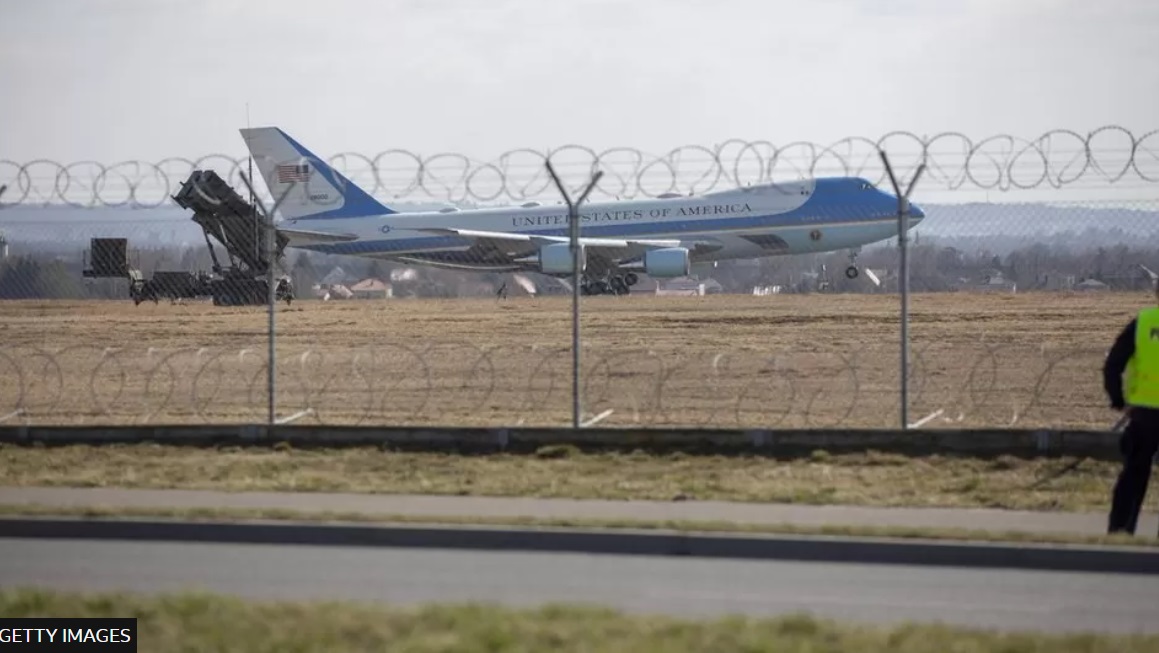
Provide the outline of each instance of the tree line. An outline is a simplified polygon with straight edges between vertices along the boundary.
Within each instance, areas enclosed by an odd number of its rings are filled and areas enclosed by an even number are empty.
[[[1114,289],[1141,289],[1151,282],[1144,268],[1159,272],[1159,247],[1134,247],[1124,244],[1078,249],[1038,243],[1026,245],[1000,255],[985,248],[967,250],[944,241],[929,239],[910,247],[909,258],[911,288],[916,291],[942,292],[973,288],[998,279],[1016,285],[1019,291],[1064,289],[1093,278]],[[693,272],[702,279],[713,278],[729,293],[751,293],[754,287],[779,286],[782,292],[811,292],[823,289],[844,292],[879,292],[893,290],[900,257],[896,247],[886,246],[864,251],[858,258],[858,265],[873,270],[884,282],[880,287],[846,278],[844,271],[850,262],[845,252],[721,262],[714,266],[700,266]],[[466,272],[298,251],[288,255],[281,266],[290,276],[299,297],[305,297],[338,266],[346,273],[346,285],[368,277],[391,283],[394,269],[411,267],[406,280],[395,280],[395,294],[431,297],[479,296],[494,292],[505,281],[512,292],[520,292],[507,274]],[[0,260],[0,299],[122,299],[128,297],[127,280],[83,278],[84,258],[43,252],[30,252]],[[205,249],[156,248],[132,251],[130,264],[148,278],[158,271],[211,271],[213,262]],[[527,275],[545,292],[564,290],[558,282],[539,275]],[[655,285],[645,277],[636,291],[648,292]]]

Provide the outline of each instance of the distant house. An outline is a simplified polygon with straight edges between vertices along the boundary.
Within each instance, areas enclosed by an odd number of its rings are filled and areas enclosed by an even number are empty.
[[[1013,281],[1006,279],[1001,271],[997,270],[991,270],[983,275],[979,280],[971,281],[967,281],[960,286],[959,290],[979,292],[1007,292],[1014,293],[1017,289],[1017,284]]]
[[[393,296],[392,286],[379,279],[373,278],[367,278],[349,287],[354,299],[385,299]]]

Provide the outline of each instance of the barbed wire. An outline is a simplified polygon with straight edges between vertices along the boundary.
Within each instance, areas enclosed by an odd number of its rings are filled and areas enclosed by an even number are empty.
[[[1071,187],[1085,182],[1103,185],[1159,182],[1159,129],[1138,135],[1121,126],[1107,125],[1084,134],[1069,129],[1053,129],[1029,139],[1001,133],[977,140],[957,131],[930,136],[895,130],[878,138],[846,137],[828,145],[798,140],[783,144],[735,139],[713,146],[683,145],[656,156],[628,146],[599,150],[579,144],[548,149],[516,148],[488,161],[478,161],[462,153],[448,152],[425,155],[405,149],[388,149],[371,155],[345,151],[325,159],[329,164],[371,194],[386,201],[414,198],[451,202],[519,202],[556,196],[543,165],[547,159],[561,172],[572,171],[578,188],[595,167],[605,172],[592,196],[626,199],[706,192],[745,185],[823,176],[847,175],[863,177],[878,185],[888,182],[876,151],[886,149],[902,177],[925,163],[924,188],[1000,191]],[[94,161],[64,163],[42,158],[24,163],[0,159],[0,184],[10,187],[4,205],[64,204],[75,207],[117,207],[150,208],[170,204],[170,198],[195,169],[212,169],[237,188],[249,158],[211,153],[195,159],[171,157],[156,162],[133,160],[110,164]]]
[[[592,350],[585,353],[582,395],[587,419],[601,419],[604,425],[763,428],[879,427],[896,425],[897,371],[889,355],[870,361],[859,351],[831,352],[728,350],[691,355],[645,349]],[[477,426],[560,425],[568,417],[570,349],[560,346],[477,346],[466,342],[442,341],[416,346],[392,342],[363,347],[312,348],[279,354],[277,403],[280,419],[324,424]],[[265,347],[256,342],[253,347],[190,347],[138,350],[80,345],[52,350],[25,346],[0,348],[0,424],[190,423],[250,422],[264,418],[267,392]],[[909,372],[914,426],[1106,428],[1108,415],[1097,373],[1105,352],[1095,349],[1057,349],[980,342],[947,350],[934,343],[915,347]],[[941,358],[954,364],[950,373],[934,364]]]

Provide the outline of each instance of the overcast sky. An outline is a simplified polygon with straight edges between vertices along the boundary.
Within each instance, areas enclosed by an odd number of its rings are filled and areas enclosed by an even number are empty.
[[[230,0],[0,0],[0,159],[118,160],[245,153],[237,128],[245,126],[247,100],[253,125],[279,125],[320,155],[402,148],[426,154],[450,150],[487,160],[508,149],[578,143],[594,147],[633,146],[655,153],[688,143],[711,145],[731,138],[828,142],[847,136],[878,137],[894,129],[930,134],[958,130],[978,140],[1003,131],[1030,138],[1057,127],[1085,133],[1105,124],[1120,124],[1140,134],[1159,128],[1159,7],[1155,0],[398,0]]]

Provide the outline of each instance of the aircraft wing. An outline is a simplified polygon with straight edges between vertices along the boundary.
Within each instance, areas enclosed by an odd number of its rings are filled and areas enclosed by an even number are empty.
[[[647,250],[674,247],[688,247],[698,253],[719,248],[719,244],[712,241],[688,241],[677,239],[626,239],[581,237],[579,240],[589,252],[613,260],[619,260],[640,256]],[[504,251],[513,254],[529,247],[561,243],[570,243],[570,238],[563,236],[552,236],[439,227],[416,229],[420,231],[445,235],[454,235],[475,240],[488,249]]]

